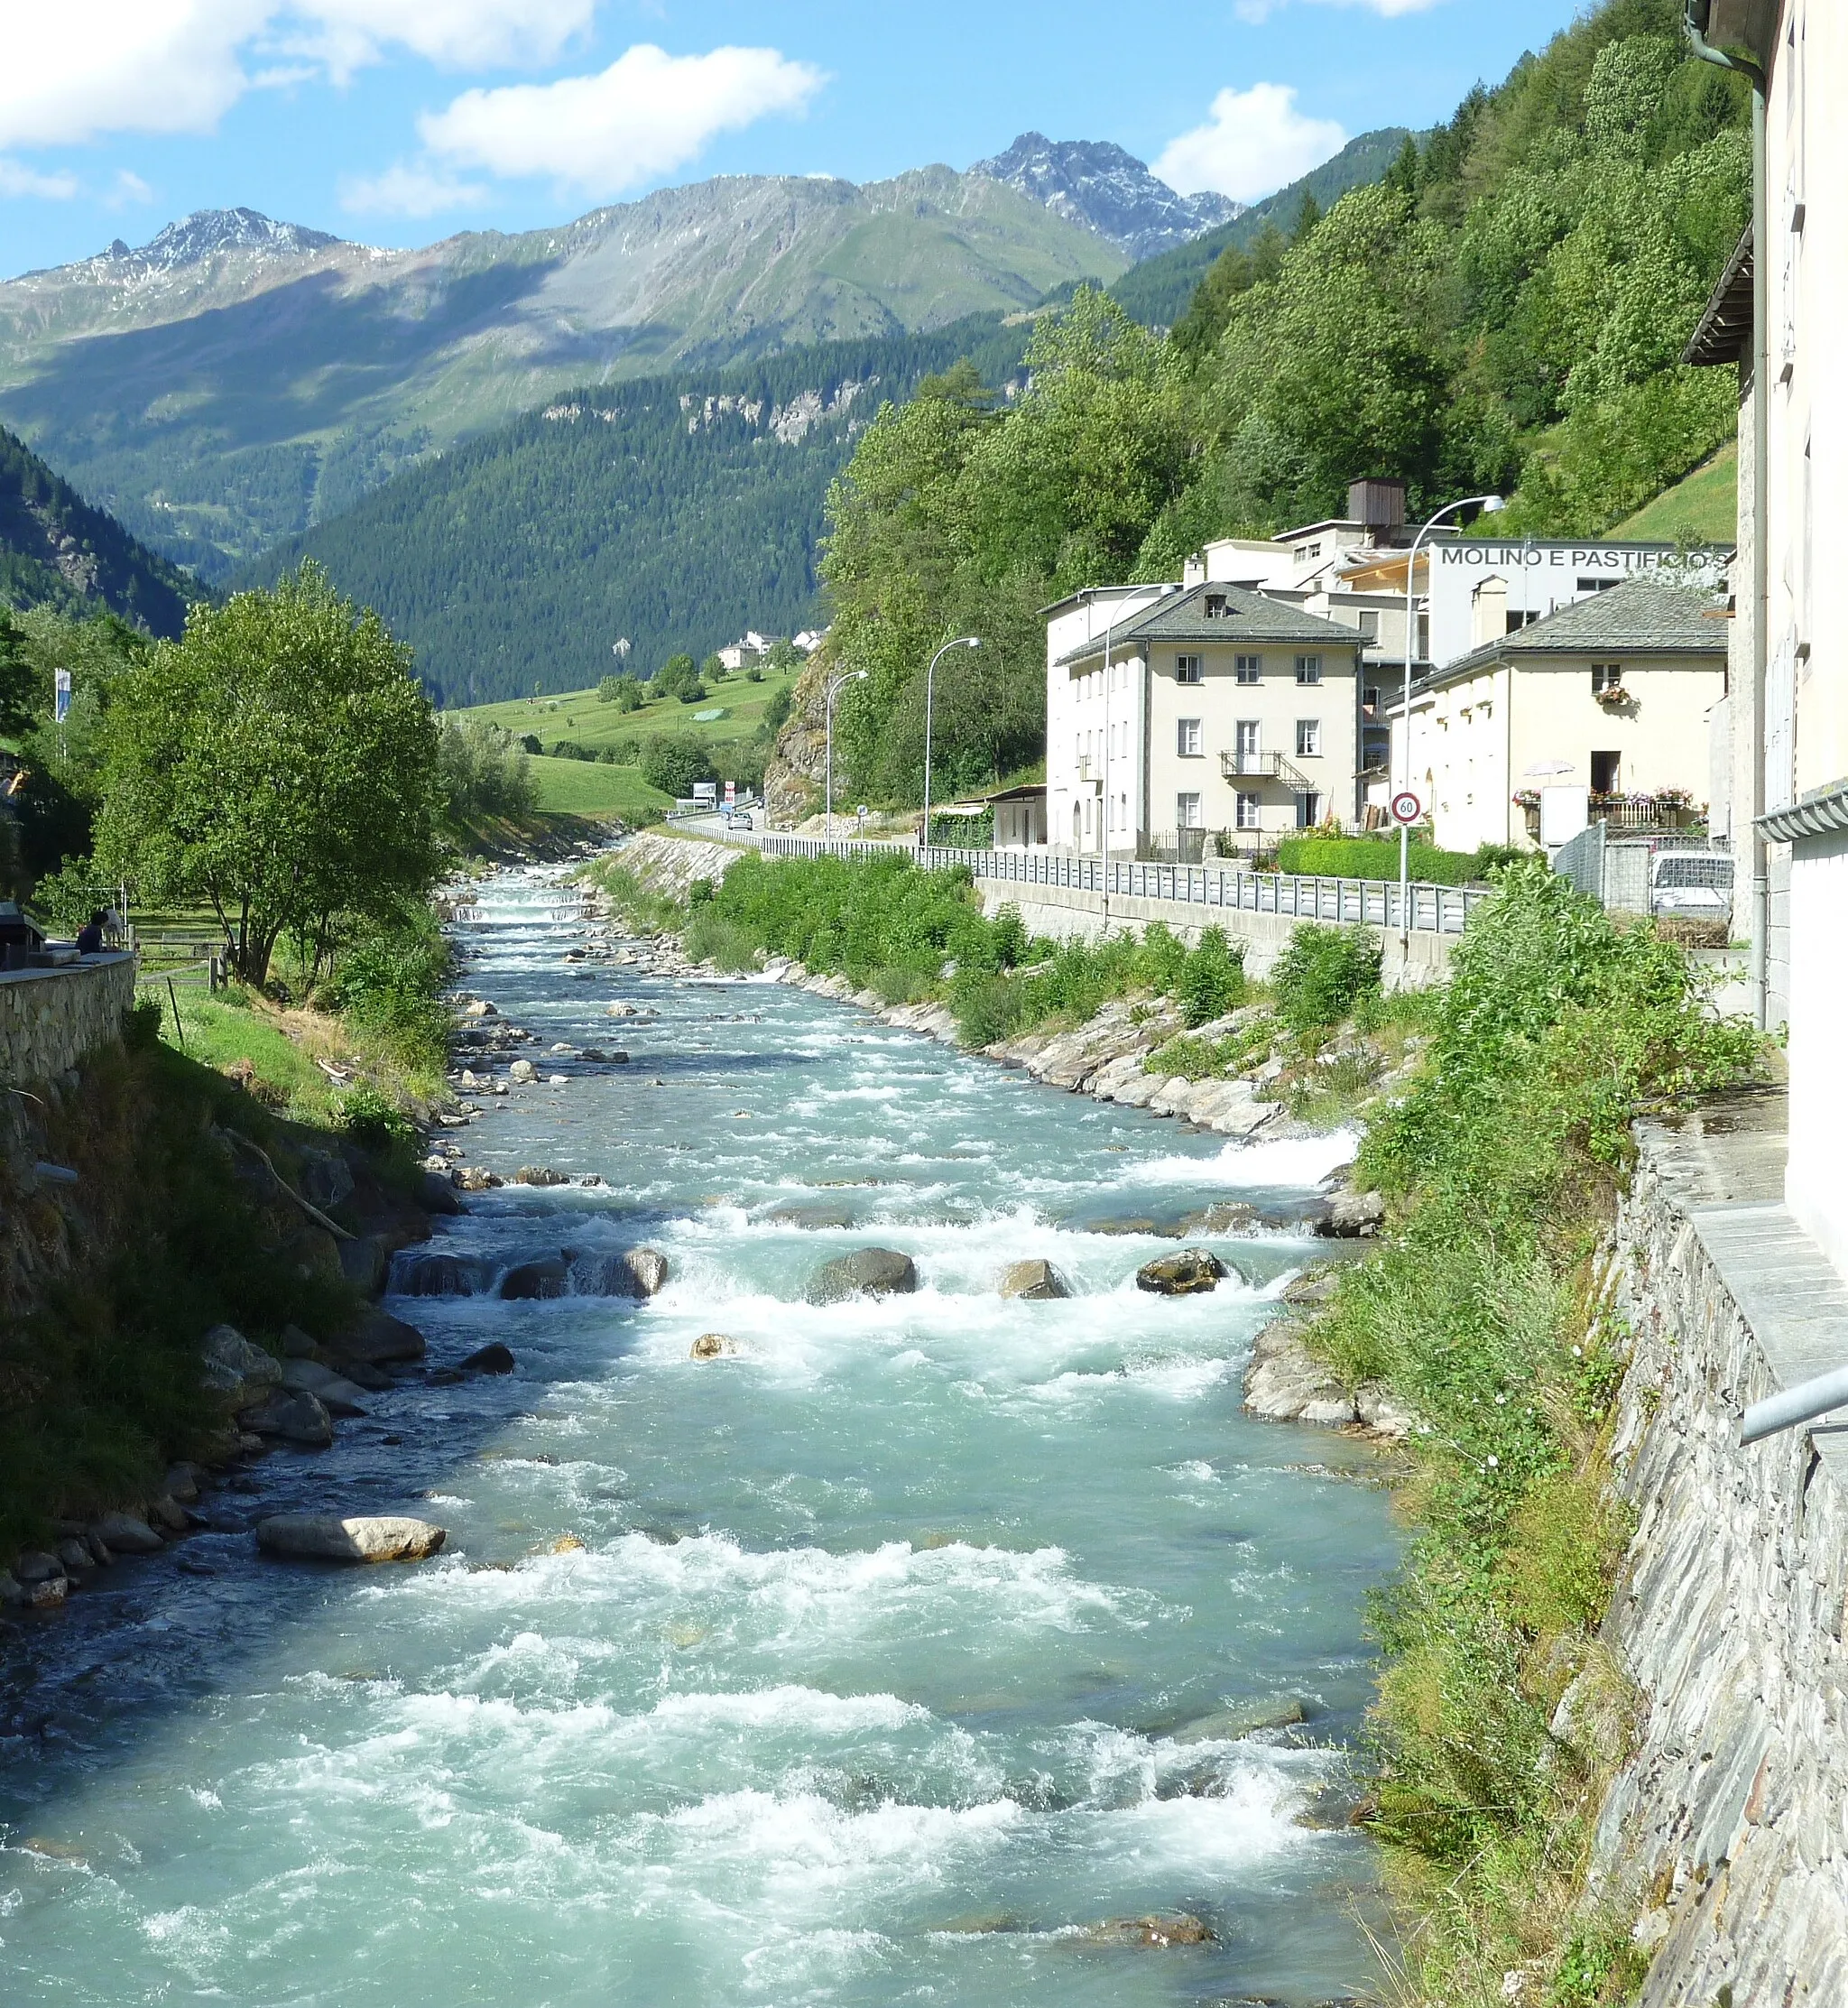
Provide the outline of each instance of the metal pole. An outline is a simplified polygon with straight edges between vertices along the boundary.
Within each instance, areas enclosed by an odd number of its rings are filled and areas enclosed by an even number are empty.
[[[840,688],[847,681],[865,680],[868,672],[863,671],[845,672],[834,679],[827,687],[825,706],[825,828],[827,840],[832,840],[832,717],[836,697]]]
[[[1415,599],[1415,569],[1417,555],[1426,538],[1446,516],[1473,505],[1479,505],[1484,514],[1500,512],[1505,505],[1501,495],[1489,495],[1462,499],[1437,510],[1417,533],[1408,560],[1401,724],[1401,789],[1409,791],[1410,778],[1410,702],[1416,631]],[[1408,951],[1409,932],[1409,825],[1400,823],[1400,912],[1402,957]]]
[[[1848,1367],[1842,1367],[1788,1388],[1748,1407],[1742,1419],[1740,1442],[1746,1446],[1777,1432],[1814,1420],[1848,1403]]]
[[[929,841],[931,791],[932,725],[935,669],[942,655],[953,647],[979,647],[979,637],[965,636],[946,643],[933,654],[927,671],[926,731],[924,765],[923,815],[919,831],[919,848],[928,848]]]

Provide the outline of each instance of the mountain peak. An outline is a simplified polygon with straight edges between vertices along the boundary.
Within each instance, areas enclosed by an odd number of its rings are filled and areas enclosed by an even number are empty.
[[[1177,246],[1242,214],[1244,206],[1211,192],[1184,197],[1154,176],[1145,164],[1113,142],[1053,141],[1034,130],[1019,135],[1003,153],[975,163],[970,171],[1003,182],[1067,219],[1094,230],[1139,260]]]
[[[295,224],[276,221],[253,209],[241,208],[198,210],[163,228],[143,246],[132,250],[117,237],[96,262],[131,263],[143,270],[170,271],[203,263],[222,252],[249,250],[285,255],[308,254],[341,242],[335,236]]]

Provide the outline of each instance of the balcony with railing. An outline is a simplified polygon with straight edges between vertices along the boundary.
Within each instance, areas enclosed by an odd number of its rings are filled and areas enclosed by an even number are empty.
[[[1245,779],[1272,779],[1296,792],[1318,792],[1320,784],[1310,778],[1280,754],[1253,750],[1224,749],[1220,755],[1222,776],[1228,781]]]

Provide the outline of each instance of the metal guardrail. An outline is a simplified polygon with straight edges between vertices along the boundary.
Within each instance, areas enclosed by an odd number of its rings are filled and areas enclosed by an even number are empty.
[[[1207,908],[1396,930],[1401,926],[1400,888],[1396,883],[1103,859],[1046,850],[978,850],[937,846],[923,849],[904,840],[807,837],[767,832],[741,832],[735,840],[753,844],[765,856],[790,857],[905,855],[927,869],[967,869],[978,880],[1049,887]],[[1410,887],[1409,929],[1417,932],[1460,935],[1474,908],[1492,896],[1488,891],[1415,882]]]

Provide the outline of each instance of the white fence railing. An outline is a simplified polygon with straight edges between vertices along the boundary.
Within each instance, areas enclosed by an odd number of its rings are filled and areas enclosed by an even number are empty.
[[[1398,930],[1402,926],[1398,883],[1255,872],[1236,868],[1112,860],[1049,850],[980,850],[937,846],[920,850],[912,841],[796,836],[741,830],[735,840],[754,844],[764,856],[790,857],[903,854],[928,869],[966,868],[976,880],[1050,887],[1200,907]],[[1411,930],[1448,935],[1460,934],[1473,909],[1491,896],[1487,890],[1415,883],[1409,887]]]

